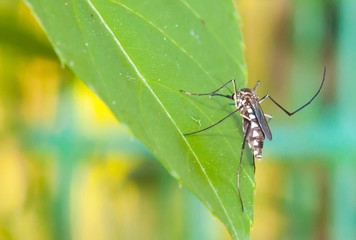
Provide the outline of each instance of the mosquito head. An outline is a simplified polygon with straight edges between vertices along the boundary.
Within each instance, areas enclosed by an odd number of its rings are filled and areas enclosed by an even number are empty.
[[[247,99],[250,99],[254,101],[258,101],[258,97],[256,93],[252,90],[248,88],[244,88],[240,89],[241,84],[240,84],[237,91],[237,94],[233,93],[231,97],[231,99],[235,100],[236,99],[238,109],[242,108],[247,102]],[[255,87],[254,89],[258,86],[259,82],[258,82]]]

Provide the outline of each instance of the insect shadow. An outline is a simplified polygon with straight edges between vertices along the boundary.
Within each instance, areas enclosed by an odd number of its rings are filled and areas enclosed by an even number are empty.
[[[305,104],[293,112],[288,111],[278,103],[269,95],[259,98],[255,92],[261,81],[257,81],[257,82],[253,89],[245,88],[240,89],[240,87],[236,88],[236,83],[235,78],[229,81],[219,88],[212,92],[199,94],[195,93],[191,93],[183,90],[179,90],[184,94],[198,96],[217,96],[227,98],[233,100],[233,104],[236,109],[228,115],[214,124],[203,129],[197,131],[183,134],[186,136],[199,133],[211,128],[219,124],[236,113],[239,112],[242,118],[243,124],[244,139],[243,140],[240,159],[237,176],[237,190],[241,204],[242,212],[244,212],[244,206],[240,191],[240,173],[243,153],[245,148],[246,141],[253,152],[253,161],[254,173],[256,168],[255,163],[255,158],[261,161],[262,155],[263,143],[266,137],[270,142],[272,139],[272,134],[266,118],[272,119],[272,115],[264,113],[260,104],[266,99],[268,98],[283,111],[288,115],[291,116],[298,112],[310,104],[314,100],[321,90],[325,80],[326,70],[325,66],[321,84],[315,95]],[[233,84],[233,93],[229,95],[220,94],[216,93],[231,83]]]

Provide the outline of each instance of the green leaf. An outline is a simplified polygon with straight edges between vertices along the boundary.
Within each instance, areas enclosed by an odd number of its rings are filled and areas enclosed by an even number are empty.
[[[238,26],[238,16],[231,1],[197,0],[152,0],[148,1],[136,0],[71,0],[65,1],[41,0],[26,0],[39,19],[60,59],[106,103],[122,124],[127,126],[134,135],[152,151],[174,177],[198,196],[201,200],[227,227],[234,239],[248,239],[253,219],[253,199],[254,177],[252,163],[252,156],[249,150],[245,151],[240,180],[241,192],[246,210],[242,212],[237,192],[236,179],[243,137],[241,126],[241,117],[236,115],[215,127],[196,135],[184,136],[183,133],[195,131],[211,125],[224,117],[234,110],[225,98],[189,96],[181,93],[180,89],[192,92],[211,92],[232,78],[237,79],[238,84],[245,85],[246,71],[242,49],[244,45]],[[228,94],[227,90],[222,91]]]

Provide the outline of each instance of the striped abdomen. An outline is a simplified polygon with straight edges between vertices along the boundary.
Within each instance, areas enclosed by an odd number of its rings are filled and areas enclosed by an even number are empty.
[[[247,105],[241,112],[242,115],[249,116],[247,117],[251,120],[250,121],[244,118],[243,119],[243,130],[246,135],[247,130],[248,131],[248,135],[246,136],[246,140],[255,157],[260,160],[261,160],[262,156],[263,140],[264,142],[265,137],[263,132],[250,105]],[[248,125],[250,125],[249,130],[247,129]]]

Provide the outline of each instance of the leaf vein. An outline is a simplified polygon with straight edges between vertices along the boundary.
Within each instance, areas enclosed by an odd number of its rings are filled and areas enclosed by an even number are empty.
[[[179,45],[179,43],[175,40],[163,30],[156,25],[150,20],[148,19],[138,12],[132,9],[120,2],[113,0],[111,0],[111,2],[120,6],[124,8],[137,16],[146,22],[155,29],[159,32],[170,41],[181,51],[187,56],[202,70],[204,74],[206,74],[208,78],[214,82],[214,80],[213,78],[205,68],[191,55],[190,55],[186,49]]]
[[[219,43],[224,49],[228,55],[232,58],[237,65],[238,66],[240,66],[239,62],[237,60],[233,54],[232,56],[231,50],[230,52],[222,42],[211,29],[211,28],[207,26],[208,31],[212,34],[212,35]],[[203,19],[202,18],[198,12],[190,5],[184,0],[180,0],[183,4],[184,5],[188,8],[199,21]]]

